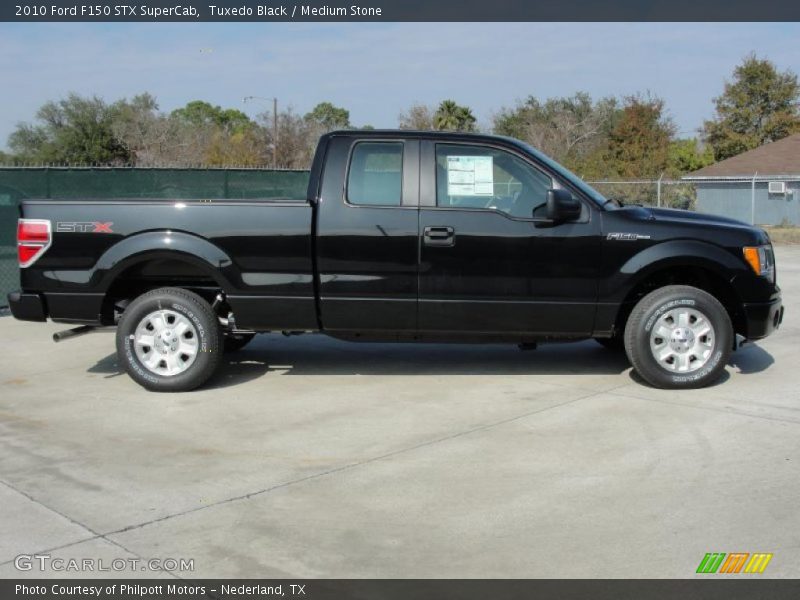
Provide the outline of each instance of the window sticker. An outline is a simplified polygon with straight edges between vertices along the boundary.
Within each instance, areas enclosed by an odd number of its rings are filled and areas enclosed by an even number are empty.
[[[494,192],[493,171],[493,156],[447,156],[448,188],[448,196],[493,196]]]

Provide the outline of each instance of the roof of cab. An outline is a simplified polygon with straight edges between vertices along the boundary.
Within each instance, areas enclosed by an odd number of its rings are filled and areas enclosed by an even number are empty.
[[[452,131],[418,130],[392,129],[351,129],[349,130],[340,130],[332,131],[326,135],[331,136],[364,137],[387,137],[417,139],[428,138],[481,141],[501,141],[518,145],[522,144],[521,141],[510,137],[479,133]]]

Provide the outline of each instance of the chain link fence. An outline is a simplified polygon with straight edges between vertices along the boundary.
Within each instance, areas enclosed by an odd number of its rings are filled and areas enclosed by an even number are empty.
[[[245,168],[199,168],[191,169],[112,167],[0,167],[0,308],[7,306],[7,293],[19,288],[19,272],[16,253],[16,225],[21,201],[27,198],[63,199],[90,198],[163,198],[190,199],[222,198],[231,199],[283,198],[300,199],[305,198],[309,175],[308,171],[276,170]]]
[[[608,198],[616,199],[627,205],[639,205],[692,210],[696,210],[697,196],[696,188],[693,183],[681,180],[665,179],[617,180],[586,181],[593,187]]]

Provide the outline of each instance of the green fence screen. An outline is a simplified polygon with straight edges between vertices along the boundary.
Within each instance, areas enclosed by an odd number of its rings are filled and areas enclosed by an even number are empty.
[[[307,171],[247,169],[180,169],[158,168],[124,168],[0,167],[0,306],[7,306],[7,293],[19,288],[19,274],[16,255],[16,225],[20,200],[28,198],[73,199],[78,198],[154,198],[196,199],[217,198],[240,199],[279,198],[305,199],[309,175]]]

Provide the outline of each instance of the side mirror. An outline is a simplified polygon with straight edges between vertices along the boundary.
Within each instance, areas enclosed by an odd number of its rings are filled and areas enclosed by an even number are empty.
[[[547,195],[547,218],[555,222],[572,221],[580,217],[582,210],[582,205],[580,201],[574,198],[568,190],[562,189],[549,189]]]

